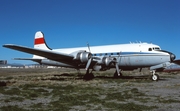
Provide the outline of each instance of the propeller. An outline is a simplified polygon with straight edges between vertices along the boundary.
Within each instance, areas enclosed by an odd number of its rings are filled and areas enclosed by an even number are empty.
[[[93,59],[89,45],[89,43],[87,43],[88,48],[90,53],[88,62],[87,62],[86,66],[85,70],[86,68],[86,74],[90,73],[89,72],[89,68]]]
[[[89,59],[86,65],[86,68],[84,69],[88,70],[91,63],[93,59],[92,55],[89,55]]]
[[[117,74],[118,74],[119,77],[120,75],[120,71],[116,57],[115,59],[114,57],[113,61],[115,65]]]
[[[120,70],[118,64],[118,62],[115,63],[116,69],[118,76],[120,76]]]
[[[90,53],[91,52],[88,41],[87,44],[88,47]]]
[[[93,59],[99,60],[101,59],[97,57],[93,57],[90,49],[89,43],[87,43],[88,49],[90,53],[89,58],[88,56],[89,59],[86,65],[86,68],[84,68],[88,71],[86,72],[89,73],[89,68]]]

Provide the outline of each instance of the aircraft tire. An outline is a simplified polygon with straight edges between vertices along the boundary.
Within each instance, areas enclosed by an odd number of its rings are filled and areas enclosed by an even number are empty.
[[[154,81],[158,81],[159,79],[159,75],[157,74],[155,74],[151,76],[151,79]]]
[[[118,73],[115,72],[114,74],[114,78],[121,78],[122,77],[122,73],[121,72],[119,77]]]
[[[90,74],[85,74],[83,78],[85,80],[92,80],[94,77],[93,73],[88,73]]]

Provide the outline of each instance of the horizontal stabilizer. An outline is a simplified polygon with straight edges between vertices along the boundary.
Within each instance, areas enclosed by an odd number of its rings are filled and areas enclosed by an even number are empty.
[[[14,58],[14,60],[41,60],[43,59],[39,59],[29,58]]]
[[[180,60],[174,60],[173,63],[180,65]]]
[[[22,46],[11,44],[7,44],[2,46],[4,47],[20,51],[25,52],[27,53],[36,55],[41,56],[48,59],[60,62],[65,61],[67,61],[68,59],[68,61],[73,59],[74,57],[71,55],[66,54],[57,52],[50,50],[46,50],[34,48],[30,48],[28,47]],[[21,60],[23,60],[22,58]],[[30,60],[29,58],[28,60]]]
[[[36,62],[41,63],[41,60],[43,59],[39,59],[29,58],[14,58],[14,60],[30,60]]]

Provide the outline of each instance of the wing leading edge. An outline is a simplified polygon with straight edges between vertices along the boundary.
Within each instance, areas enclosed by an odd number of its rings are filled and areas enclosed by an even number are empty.
[[[48,59],[60,62],[67,61],[65,62],[73,60],[74,56],[62,53],[56,52],[51,50],[47,50],[39,49],[31,48],[23,46],[16,45],[12,44],[6,44],[2,46],[4,47],[16,50],[27,53],[36,55],[44,57]]]

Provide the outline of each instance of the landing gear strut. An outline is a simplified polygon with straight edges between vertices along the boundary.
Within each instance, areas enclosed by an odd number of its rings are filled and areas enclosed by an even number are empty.
[[[114,74],[114,78],[121,78],[122,76],[121,69],[119,69],[118,63],[116,59],[115,60],[115,64],[116,70]]]
[[[122,75],[121,71],[117,72],[118,71],[115,71],[114,76],[114,78],[121,78],[122,76]]]
[[[151,79],[154,81],[158,81],[159,79],[159,75],[157,74],[155,74],[155,70],[152,70],[152,74]]]

